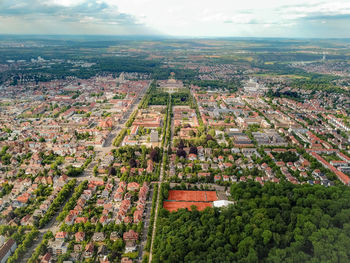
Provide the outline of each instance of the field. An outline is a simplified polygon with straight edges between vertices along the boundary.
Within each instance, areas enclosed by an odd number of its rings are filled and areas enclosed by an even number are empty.
[[[197,191],[179,190],[170,190],[169,193],[168,200],[180,201],[184,201],[203,202],[209,202],[216,201],[217,199],[216,192],[214,191]]]
[[[168,200],[163,203],[163,207],[169,211],[175,211],[181,208],[186,208],[190,210],[191,205],[196,205],[198,210],[203,210],[207,207],[212,207],[212,202],[218,199],[215,191],[197,191],[177,190],[169,190]]]
[[[325,159],[327,162],[334,161],[341,161],[342,159],[335,154],[324,154],[320,156]]]

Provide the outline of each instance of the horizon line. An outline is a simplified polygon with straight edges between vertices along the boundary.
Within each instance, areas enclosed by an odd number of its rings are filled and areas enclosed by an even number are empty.
[[[282,37],[270,36],[191,36],[183,35],[185,36],[167,35],[156,35],[158,34],[150,35],[146,35],[136,34],[128,35],[106,34],[43,34],[28,34],[4,33],[0,33],[0,37],[7,37],[11,36],[16,37],[31,37],[29,36],[36,37],[94,37],[129,38],[152,38],[175,39],[287,39],[320,40],[350,40],[350,37],[288,37],[280,36]]]

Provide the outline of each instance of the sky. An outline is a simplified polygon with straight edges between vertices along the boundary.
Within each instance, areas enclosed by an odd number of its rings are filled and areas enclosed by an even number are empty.
[[[105,35],[159,35],[183,37],[276,37],[299,38],[350,38],[350,0],[239,0],[99,0],[0,0],[0,34],[42,34]]]

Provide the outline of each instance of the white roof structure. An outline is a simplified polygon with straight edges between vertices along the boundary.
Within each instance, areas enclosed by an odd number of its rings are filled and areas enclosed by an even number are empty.
[[[225,207],[231,204],[235,204],[234,203],[233,201],[223,200],[216,200],[218,201],[214,201],[213,204],[214,207]]]

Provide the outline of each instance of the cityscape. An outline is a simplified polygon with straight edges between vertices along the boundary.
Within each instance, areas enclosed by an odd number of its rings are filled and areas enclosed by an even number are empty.
[[[350,262],[350,40],[346,31],[343,38],[319,37],[228,36],[224,33],[214,37],[192,37],[134,33],[130,35],[96,34],[94,26],[91,33],[51,34],[34,32],[9,34],[0,27],[0,262],[16,263],[93,262],[105,263],[192,262],[242,262],[246,263],[311,262]],[[39,14],[59,15],[50,9],[59,4],[61,12],[91,12],[91,19],[99,19],[98,26],[106,19],[112,20],[113,14],[106,11],[114,3],[82,1],[73,5],[48,3]],[[4,0],[0,21],[7,18],[20,19],[15,13],[25,9],[20,4],[12,6]],[[121,10],[117,21],[130,17]],[[38,3],[33,0],[33,7],[27,10],[35,14]],[[109,17],[93,15],[95,8]],[[149,26],[134,22],[134,26]],[[350,8],[344,3],[344,12]]]

